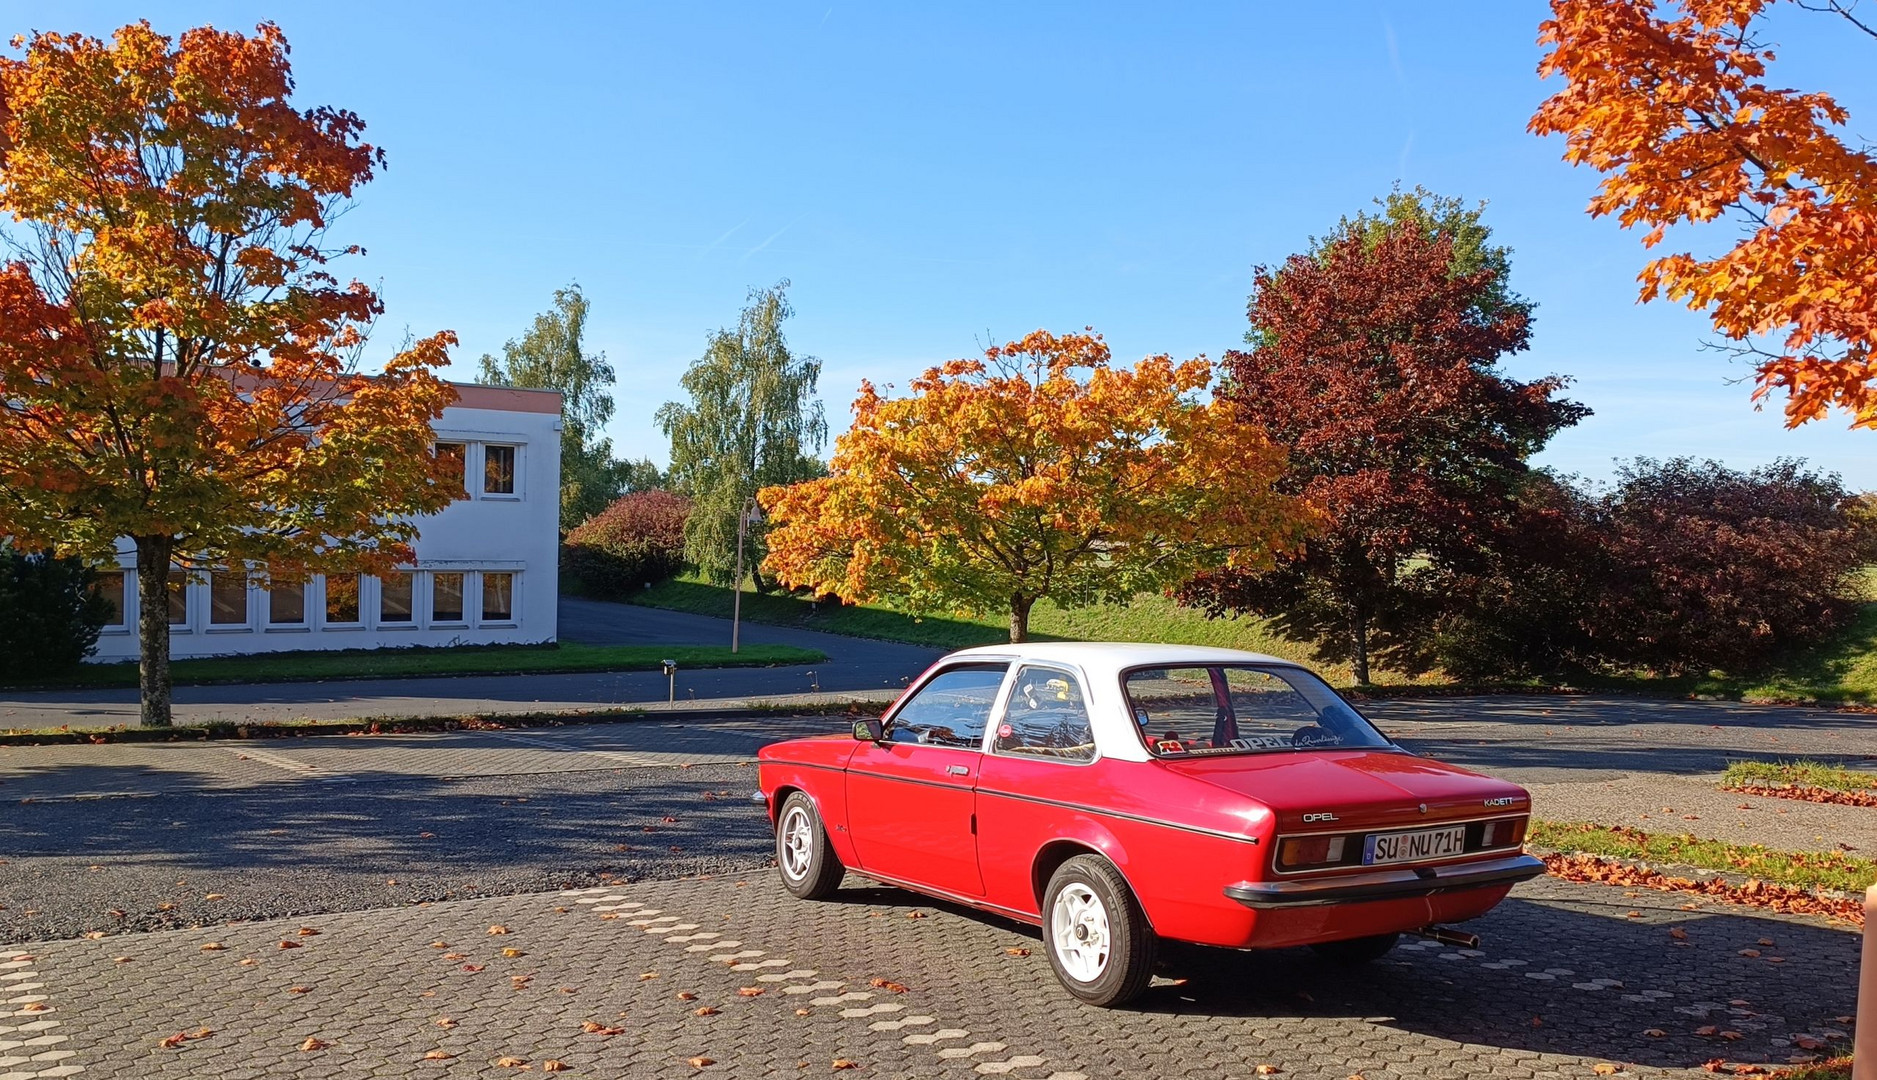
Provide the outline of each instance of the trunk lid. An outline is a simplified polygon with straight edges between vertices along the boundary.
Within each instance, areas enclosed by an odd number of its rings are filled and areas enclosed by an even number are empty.
[[[1269,807],[1277,819],[1277,832],[1409,828],[1441,822],[1530,813],[1529,795],[1522,787],[1454,766],[1400,752],[1333,750],[1161,759],[1161,763],[1177,773],[1253,799]],[[1512,800],[1493,807],[1488,801]]]

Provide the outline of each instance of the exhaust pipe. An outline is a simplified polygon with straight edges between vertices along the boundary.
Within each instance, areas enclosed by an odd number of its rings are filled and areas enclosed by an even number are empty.
[[[1479,935],[1455,929],[1430,925],[1413,931],[1415,935],[1447,945],[1468,949],[1479,949],[1481,942]]]

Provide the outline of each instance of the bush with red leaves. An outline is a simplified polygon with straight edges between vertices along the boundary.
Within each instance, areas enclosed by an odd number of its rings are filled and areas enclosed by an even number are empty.
[[[577,579],[584,594],[601,598],[623,598],[647,585],[677,574],[684,566],[684,524],[692,506],[689,499],[660,489],[626,495],[567,535],[562,552],[562,570]]]

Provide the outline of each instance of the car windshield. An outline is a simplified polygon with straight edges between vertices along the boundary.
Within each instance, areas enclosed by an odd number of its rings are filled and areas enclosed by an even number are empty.
[[[1126,674],[1124,684],[1133,717],[1149,750],[1158,757],[1234,754],[1331,748],[1392,748],[1391,742],[1337,695],[1326,683],[1301,669],[1222,664],[1196,664],[1137,669]]]

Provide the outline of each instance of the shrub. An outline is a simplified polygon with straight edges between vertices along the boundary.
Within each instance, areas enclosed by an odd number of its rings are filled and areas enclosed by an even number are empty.
[[[8,544],[0,543],[0,679],[25,679],[72,669],[91,653],[110,610],[109,604],[90,590],[96,573],[79,560],[21,553]]]
[[[1614,486],[1600,495],[1547,477],[1525,491],[1518,521],[1471,572],[1447,574],[1426,583],[1426,591],[1446,600],[1421,643],[1433,661],[1461,678],[1644,669],[1674,675],[1718,669],[1739,673],[1771,660],[1779,650],[1818,641],[1845,626],[1860,598],[1860,569],[1877,555],[1877,529],[1867,499],[1847,493],[1836,475],[1815,473],[1787,459],[1748,472],[1685,458],[1662,462],[1642,458],[1619,468]]]
[[[660,489],[625,495],[567,535],[562,551],[562,571],[578,580],[585,594],[603,598],[623,598],[647,585],[675,576],[684,566],[684,526],[692,501]]]

